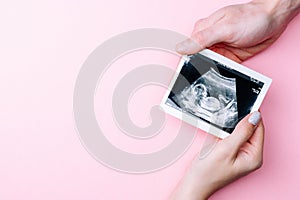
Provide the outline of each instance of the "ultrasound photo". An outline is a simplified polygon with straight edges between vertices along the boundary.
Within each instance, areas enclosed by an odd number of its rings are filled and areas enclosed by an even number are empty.
[[[263,82],[259,81],[217,61],[200,54],[195,54],[193,55],[187,56],[179,74],[166,100],[165,104],[182,112],[184,112],[194,116],[230,134],[234,129],[237,123],[250,112],[256,100],[259,95],[264,84]]]
[[[238,120],[237,98],[236,95],[236,82],[235,78],[228,78],[218,74],[215,70],[211,69],[195,81],[189,86],[185,87],[180,93],[175,95],[173,99],[183,110],[191,113],[197,116],[213,123],[221,127],[233,128]]]

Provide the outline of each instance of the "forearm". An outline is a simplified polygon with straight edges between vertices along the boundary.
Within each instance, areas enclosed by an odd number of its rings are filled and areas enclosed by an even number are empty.
[[[283,23],[287,25],[300,11],[300,0],[253,0],[252,3],[262,4],[266,10],[272,18],[278,21],[278,23]]]

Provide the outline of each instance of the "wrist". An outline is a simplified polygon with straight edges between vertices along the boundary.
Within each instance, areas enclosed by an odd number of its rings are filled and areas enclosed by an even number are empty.
[[[187,200],[185,199],[194,200],[206,200],[215,192],[208,186],[208,182],[203,180],[196,175],[188,172],[182,180],[176,189],[173,193],[170,199],[173,200]]]
[[[188,187],[187,191],[189,191],[191,199],[194,200],[208,200],[211,195],[213,195],[214,192],[218,190],[217,184],[213,184],[211,181],[210,175],[207,173],[205,173],[196,169],[195,169],[193,165],[189,170],[185,177],[185,181],[184,179],[183,185],[185,185]]]

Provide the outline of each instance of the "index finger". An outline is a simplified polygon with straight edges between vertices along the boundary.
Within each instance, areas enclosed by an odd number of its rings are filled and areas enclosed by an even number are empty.
[[[257,151],[262,154],[263,152],[264,140],[264,136],[265,132],[264,125],[263,121],[261,120],[257,126],[255,131],[252,136],[253,137],[250,137],[248,141],[249,141],[250,144],[254,146]]]

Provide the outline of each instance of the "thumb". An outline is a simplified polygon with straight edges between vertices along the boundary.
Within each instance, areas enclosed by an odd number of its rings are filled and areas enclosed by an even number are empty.
[[[223,140],[224,144],[233,149],[233,152],[237,152],[243,144],[249,140],[254,133],[256,126],[260,121],[261,120],[261,116],[260,112],[256,111],[251,114],[247,115],[245,118],[240,121],[231,135]]]
[[[225,38],[224,31],[222,31],[222,28],[217,25],[213,25],[213,26],[207,28],[203,30],[196,32],[194,32],[190,38],[178,44],[177,43],[176,50],[177,52],[184,55],[187,54],[193,54],[198,52],[217,43],[222,42]]]

